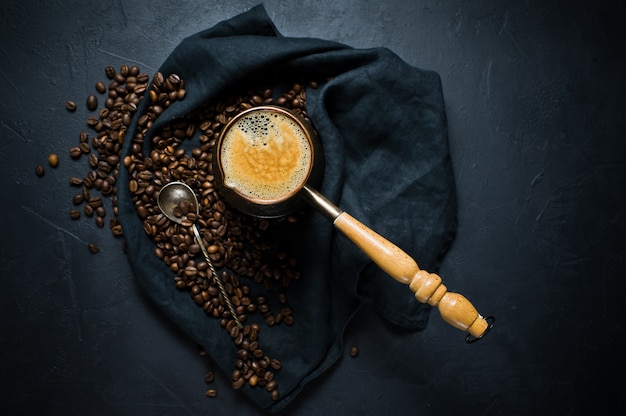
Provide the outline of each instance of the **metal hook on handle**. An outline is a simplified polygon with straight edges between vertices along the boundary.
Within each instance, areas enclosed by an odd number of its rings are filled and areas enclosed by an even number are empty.
[[[465,339],[466,343],[471,344],[469,343],[474,343],[482,339],[493,327],[495,323],[495,317],[491,316],[487,316],[489,317],[484,318],[486,322],[487,321],[488,325],[487,329],[480,337],[476,337],[469,333],[467,335]]]

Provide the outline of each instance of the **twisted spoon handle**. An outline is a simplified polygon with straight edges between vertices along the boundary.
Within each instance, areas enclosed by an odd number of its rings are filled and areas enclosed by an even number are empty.
[[[221,296],[237,326],[242,329],[242,325],[235,310],[231,299],[228,295],[226,291],[222,281],[215,268],[210,258],[207,250],[196,225],[197,224],[193,224],[192,227],[194,235],[209,266],[209,268],[216,283]]]

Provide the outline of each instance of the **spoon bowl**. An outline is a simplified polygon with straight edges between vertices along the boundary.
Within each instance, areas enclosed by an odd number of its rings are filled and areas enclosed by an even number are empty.
[[[186,184],[182,182],[170,182],[161,189],[158,194],[157,202],[160,209],[165,216],[171,220],[179,224],[184,220],[188,219],[186,215],[190,212],[199,215],[199,208],[197,199],[193,190]]]
[[[201,236],[195,221],[199,214],[199,206],[197,198],[192,188],[183,182],[175,181],[164,185],[159,192],[157,198],[157,203],[162,213],[169,219],[178,224],[190,227],[209,267],[214,280],[218,287],[219,292],[229,311],[233,320],[239,328],[243,327],[236,312],[231,299],[225,289],[224,285],[211,260],[209,254]],[[196,215],[193,221],[187,216],[192,213]]]

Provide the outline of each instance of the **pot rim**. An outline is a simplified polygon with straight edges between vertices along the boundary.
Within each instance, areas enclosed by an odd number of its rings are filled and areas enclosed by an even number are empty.
[[[323,168],[323,154],[317,133],[311,121],[286,108],[273,105],[262,105],[243,110],[228,121],[220,133],[213,150],[213,172],[216,188],[224,198],[236,208],[251,215],[259,217],[278,217],[295,211],[303,202],[299,195],[304,187],[312,182],[318,182],[321,178],[321,172]],[[264,111],[278,113],[287,117],[298,125],[304,133],[311,151],[311,158],[307,172],[303,181],[296,187],[279,197],[270,199],[249,197],[236,188],[225,185],[223,180],[225,175],[220,156],[225,135],[235,123],[251,113]]]

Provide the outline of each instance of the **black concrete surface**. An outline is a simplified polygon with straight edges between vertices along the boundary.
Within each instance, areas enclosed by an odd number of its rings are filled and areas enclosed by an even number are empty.
[[[625,337],[625,165],[624,8],[621,2],[541,1],[301,1],[265,0],[267,12],[284,35],[331,39],[361,48],[386,46],[412,65],[440,72],[447,105],[450,143],[458,190],[458,235],[440,270],[448,286],[470,298],[483,313],[497,316],[496,329],[479,343],[466,345],[463,334],[443,323],[434,312],[426,330],[415,333],[394,329],[365,307],[349,326],[344,341],[361,349],[358,358],[345,357],[306,389],[282,414],[295,415],[392,414],[423,415],[594,415],[607,408],[626,409],[622,397]],[[0,176],[2,182],[0,210],[0,413],[7,415],[259,415],[259,409],[230,387],[227,374],[216,374],[217,398],[205,398],[204,373],[213,368],[210,358],[199,354],[193,341],[171,324],[147,301],[137,287],[122,251],[122,241],[87,221],[70,221],[72,189],[66,184],[69,176],[85,174],[83,165],[73,164],[66,152],[84,128],[84,110],[70,115],[63,106],[67,98],[82,103],[107,65],[135,64],[152,74],[183,38],[249,9],[257,1],[58,1],[6,0],[0,6]],[[57,169],[47,168],[46,157],[55,151],[62,161]],[[92,241],[102,249],[93,256],[85,248]],[[40,163],[48,169],[41,179],[33,171]]]

